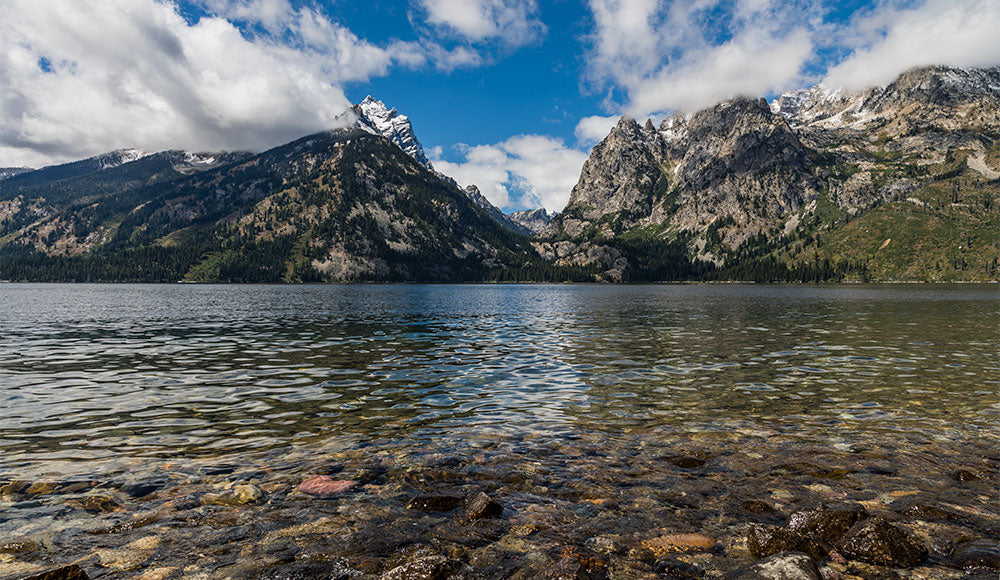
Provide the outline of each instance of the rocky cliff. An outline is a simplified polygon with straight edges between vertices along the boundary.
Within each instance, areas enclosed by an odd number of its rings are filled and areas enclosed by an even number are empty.
[[[929,67],[908,71],[889,85],[849,94],[818,87],[783,95],[774,101],[737,98],[689,115],[669,118],[656,127],[625,118],[593,149],[565,210],[542,231],[535,243],[536,251],[557,266],[589,267],[597,280],[642,279],[660,251],[688,264],[675,270],[685,276],[700,275],[706,265],[726,277],[755,276],[761,270],[778,277],[816,270],[818,277],[858,277],[866,279],[988,279],[994,276],[999,242],[989,229],[996,219],[1000,171],[1000,67],[969,70]],[[925,237],[928,241],[906,251],[893,245],[892,239]],[[863,217],[873,235],[858,245],[857,218]],[[969,244],[982,250],[975,256],[969,255]],[[824,245],[824,235],[838,245]]]

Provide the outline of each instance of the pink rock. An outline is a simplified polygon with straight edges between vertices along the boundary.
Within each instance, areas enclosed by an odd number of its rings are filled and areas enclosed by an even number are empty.
[[[357,485],[358,481],[348,480],[336,480],[328,476],[321,475],[308,478],[302,482],[298,488],[301,492],[319,497],[333,497],[349,491]]]

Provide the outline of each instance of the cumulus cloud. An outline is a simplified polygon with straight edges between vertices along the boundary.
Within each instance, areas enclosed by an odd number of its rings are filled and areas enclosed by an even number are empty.
[[[492,203],[500,208],[523,207],[543,207],[550,211],[561,211],[568,200],[570,192],[578,179],[583,164],[587,157],[587,153],[565,146],[562,140],[540,135],[518,135],[498,144],[473,146],[461,145],[457,147],[464,159],[460,162],[451,162],[438,158],[432,159],[435,168],[447,175],[452,176],[463,187],[474,183]]]
[[[256,19],[262,30],[250,35],[222,16],[205,17],[193,24],[184,19],[173,4],[162,0],[98,1],[83,3],[72,0],[4,0],[0,31],[0,151],[0,163],[38,165],[87,156],[118,147],[131,146],[152,150],[171,148],[225,149],[259,149],[345,122],[340,116],[350,105],[339,85],[385,74],[392,61],[391,52],[368,43],[309,8],[293,9],[283,0],[263,0],[229,4],[230,18]]]
[[[922,4],[905,8],[886,6],[855,19],[849,29],[857,45],[849,57],[828,71],[824,84],[829,87],[853,90],[890,83],[901,71],[917,66],[932,64],[965,67],[988,66],[1000,63],[1000,0],[970,0],[959,2],[948,0],[928,0]]]
[[[582,118],[578,123],[575,129],[575,135],[579,142],[584,145],[593,144],[602,140],[608,135],[610,131],[618,122],[620,117],[616,115],[610,116],[590,116]]]
[[[672,3],[665,0],[588,0],[594,24],[587,55],[589,87],[596,90],[617,89],[623,102],[606,101],[606,108],[639,117],[666,111],[690,112],[735,96],[761,96],[810,85],[825,76],[825,85],[852,90],[886,83],[905,70],[920,65],[985,66],[1000,63],[1000,45],[995,34],[1000,28],[1000,0],[970,0],[962,2],[947,0],[885,0],[859,12],[847,23],[829,18],[832,3],[821,0],[696,0]],[[846,55],[838,61],[824,62],[833,55]],[[577,129],[584,131],[595,123]]]
[[[0,27],[0,139],[0,165],[43,165],[84,157],[119,147],[260,150],[312,132],[344,125],[349,104],[341,86],[387,74],[392,66],[420,67],[429,63],[441,71],[481,64],[480,54],[464,45],[446,49],[433,40],[395,41],[381,47],[366,41],[310,5],[294,6],[287,0],[197,0],[208,15],[193,23],[185,19],[171,0],[100,0],[84,3],[73,0],[2,0]]]
[[[454,34],[472,42],[479,42],[493,39],[498,40],[507,47],[517,47],[535,42],[545,34],[546,28],[538,17],[538,7],[535,0],[418,0],[418,5],[427,22],[440,30]]]
[[[609,103],[611,108],[623,107],[628,114],[638,117],[669,110],[688,112],[736,95],[757,95],[797,86],[803,66],[813,55],[813,45],[809,34],[812,8],[805,2],[777,2],[770,0],[700,0],[668,3],[661,0],[590,0],[589,4],[595,20],[588,60],[591,86],[603,87],[608,84],[624,89],[628,103]]]

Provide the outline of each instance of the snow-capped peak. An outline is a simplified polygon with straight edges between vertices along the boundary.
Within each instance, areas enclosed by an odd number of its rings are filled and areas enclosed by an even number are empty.
[[[111,169],[127,163],[133,162],[151,154],[139,149],[119,149],[94,157],[93,159],[99,170]]]
[[[413,131],[412,126],[407,116],[401,114],[394,108],[390,109],[381,101],[369,95],[359,104],[354,107],[358,118],[357,126],[372,133],[381,135],[387,138],[420,163],[428,168],[432,167]]]

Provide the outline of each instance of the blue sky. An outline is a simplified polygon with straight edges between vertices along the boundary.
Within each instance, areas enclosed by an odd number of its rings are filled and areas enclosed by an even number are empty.
[[[408,116],[436,167],[464,184],[476,183],[491,200],[508,211],[531,207],[561,210],[591,146],[604,136],[620,115],[658,119],[672,112],[688,113],[735,95],[768,96],[822,82],[832,89],[852,90],[887,82],[908,67],[929,64],[982,66],[1000,63],[1000,0],[494,0],[315,0],[49,0],[0,0],[0,86],[8,87],[0,96],[0,164],[37,166],[88,156],[119,147],[260,150],[342,122],[343,109],[371,94]]]

